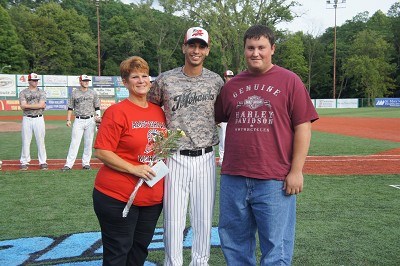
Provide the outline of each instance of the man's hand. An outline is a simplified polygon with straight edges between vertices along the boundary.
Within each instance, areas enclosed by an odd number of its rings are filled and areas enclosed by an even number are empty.
[[[286,177],[286,178],[284,182],[283,190],[285,190],[286,194],[289,195],[293,195],[298,194],[303,191],[304,178],[302,172],[295,173],[289,172],[289,173]]]

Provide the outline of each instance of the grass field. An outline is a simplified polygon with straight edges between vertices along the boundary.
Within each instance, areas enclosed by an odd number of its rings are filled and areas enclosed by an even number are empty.
[[[400,185],[400,172],[399,175],[335,176],[327,176],[309,175],[305,176],[305,191],[298,196],[298,208],[296,242],[293,265],[400,265],[400,190],[389,185]],[[0,172],[0,240],[39,236],[60,236],[73,233],[99,231],[97,220],[92,209],[91,193],[96,171],[72,171],[67,173],[51,170],[50,171]],[[363,139],[318,132],[313,132],[310,155],[361,155],[372,154],[389,149],[400,147],[400,143],[395,142]],[[64,121],[45,121],[59,128],[46,131],[46,142],[49,158],[65,158],[70,140],[70,129],[64,126]],[[400,117],[400,109],[390,109],[359,108],[361,109],[318,109],[319,115],[324,116]],[[18,159],[20,151],[20,133],[4,133],[0,134],[0,159]],[[225,265],[220,247],[213,247],[211,257],[210,265]],[[150,251],[148,259],[161,265],[164,256],[163,251]],[[213,226],[218,226],[218,204],[216,204]],[[189,265],[190,250],[186,249],[184,255],[185,260],[184,265]],[[32,141],[32,156],[34,159],[36,150]],[[161,218],[157,227],[162,227]],[[2,115],[7,115],[0,111],[0,122]]]

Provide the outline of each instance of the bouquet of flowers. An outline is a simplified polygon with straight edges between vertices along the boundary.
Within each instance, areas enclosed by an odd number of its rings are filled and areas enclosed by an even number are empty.
[[[164,160],[171,156],[175,152],[179,149],[178,144],[178,140],[182,137],[186,136],[183,130],[179,129],[173,130],[167,130],[159,132],[153,136],[153,140],[150,144],[153,151],[153,155],[149,161],[149,165],[152,166],[159,161]],[[122,213],[122,217],[127,217],[130,208],[139,189],[142,185],[145,180],[142,178],[140,178],[129,198],[129,199]]]
[[[157,134],[153,136],[152,149],[154,153],[151,164],[158,161],[166,159],[172,155],[179,148],[177,143],[180,138],[186,136],[183,130],[179,129],[173,130],[167,130],[160,132]]]

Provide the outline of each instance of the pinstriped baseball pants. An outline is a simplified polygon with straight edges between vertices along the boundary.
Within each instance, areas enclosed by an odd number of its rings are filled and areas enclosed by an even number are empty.
[[[167,162],[170,172],[165,178],[164,203],[164,234],[165,256],[164,265],[183,265],[183,234],[186,224],[186,217],[188,204],[190,201],[190,219],[193,232],[191,259],[190,265],[208,265],[208,261],[210,256],[210,243],[216,183],[215,155],[213,151],[200,156],[193,157],[181,155],[178,153],[169,158]]]

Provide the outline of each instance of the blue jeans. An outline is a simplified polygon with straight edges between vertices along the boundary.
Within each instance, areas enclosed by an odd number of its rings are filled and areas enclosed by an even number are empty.
[[[260,261],[260,265],[290,265],[292,260],[294,245],[296,214],[296,195],[286,195],[282,189],[283,185],[283,181],[248,178],[243,176],[221,175],[220,192],[220,208],[219,225],[218,229],[223,253],[228,266],[237,266],[256,265],[256,257],[255,253],[256,241],[256,233],[258,230],[261,251],[262,255]]]

